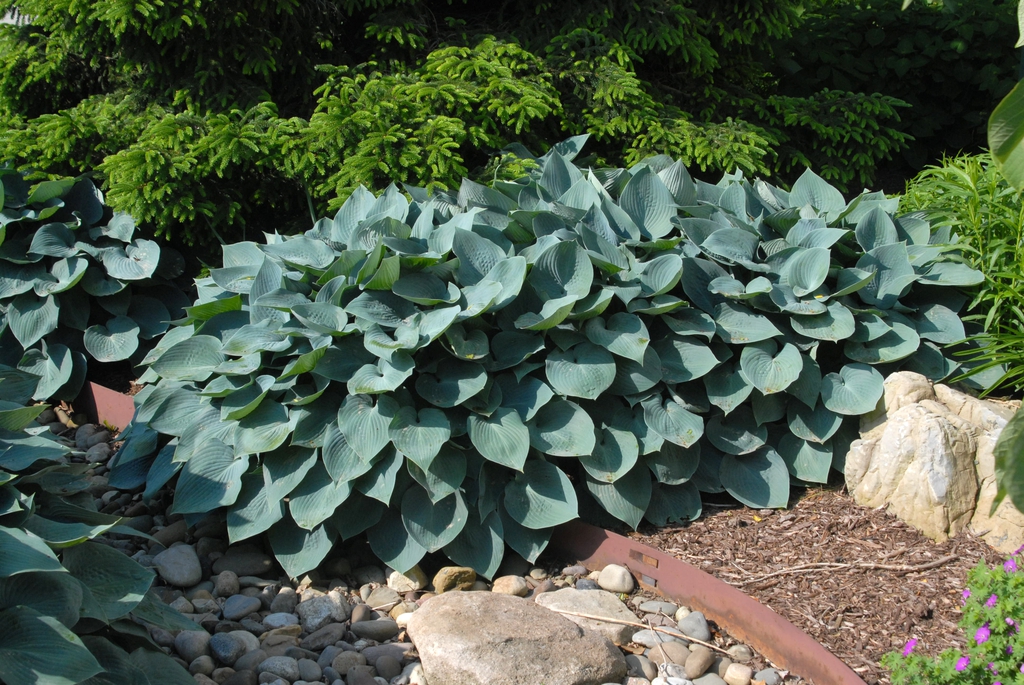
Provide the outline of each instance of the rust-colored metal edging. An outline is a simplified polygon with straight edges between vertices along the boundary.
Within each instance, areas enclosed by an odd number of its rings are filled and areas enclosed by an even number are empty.
[[[75,402],[79,409],[83,411],[98,424],[114,427],[118,430],[124,429],[133,418],[135,409],[133,398],[92,382],[87,382]]]
[[[558,526],[553,535],[549,549],[557,549],[590,568],[599,569],[610,563],[626,566],[644,588],[680,602],[701,612],[727,629],[730,635],[750,645],[777,665],[819,685],[865,685],[864,681],[848,666],[805,633],[767,607],[735,588],[693,566],[660,551],[617,534],[577,521]]]

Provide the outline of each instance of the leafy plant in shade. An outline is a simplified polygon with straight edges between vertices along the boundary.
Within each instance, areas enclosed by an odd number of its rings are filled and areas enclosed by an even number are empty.
[[[629,169],[578,170],[571,161],[585,139],[574,137],[538,159],[528,176],[487,187],[465,180],[456,194],[390,187],[377,197],[362,188],[350,196],[333,219],[321,219],[306,234],[224,246],[223,266],[197,281],[199,299],[149,354],[133,428],[112,466],[111,483],[156,490],[179,472],[172,510],[195,520],[223,507],[232,542],[267,532],[274,554],[292,576],[318,565],[335,541],[365,532],[376,555],[400,571],[436,550],[491,577],[507,545],[532,561],[546,545],[552,527],[577,517],[613,517],[631,526],[697,517],[701,492],[727,492],[752,507],[784,507],[792,479],[822,483],[841,464],[859,415],[874,409],[882,394],[882,374],[903,366],[942,379],[958,368],[939,347],[965,337],[957,312],[967,298],[956,289],[982,280],[948,244],[952,236],[915,215],[893,216],[898,201],[867,192],[847,203],[838,191],[808,170],[789,192],[735,175],[715,185],[693,181],[681,163],[653,157]]]
[[[112,212],[104,203],[102,195],[88,178],[50,180],[30,185],[23,174],[10,169],[0,169],[4,203],[0,218],[0,363],[40,377],[31,399],[74,399],[85,378],[88,357],[104,363],[140,359],[150,340],[163,333],[188,300],[173,280],[183,272],[184,262],[180,254],[149,240],[135,237],[136,226],[131,216]]]
[[[130,528],[120,528],[121,518],[96,512],[84,465],[68,464],[69,448],[32,420],[46,408],[45,404],[24,406],[46,379],[15,368],[0,365],[0,637],[0,680],[9,685],[67,685],[73,683],[130,682],[153,685],[186,685],[193,682],[189,674],[150,641],[146,623],[170,629],[200,629],[149,592],[154,573],[113,548],[90,541],[108,531],[134,533]]]

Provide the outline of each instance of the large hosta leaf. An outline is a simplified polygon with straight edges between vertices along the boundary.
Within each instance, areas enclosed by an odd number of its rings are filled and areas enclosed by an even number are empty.
[[[855,320],[848,308],[838,302],[831,302],[827,307],[827,312],[811,316],[796,316],[791,319],[790,323],[795,332],[810,338],[835,342],[852,336],[855,329]]]
[[[709,421],[705,432],[712,444],[726,454],[737,455],[747,454],[756,450],[765,445],[768,436],[766,428],[757,424],[751,410],[746,406],[741,406],[728,416],[717,412]]]
[[[109,622],[126,615],[142,601],[156,574],[112,548],[92,542],[84,542],[64,550],[63,557],[64,566],[81,584],[83,592],[82,616]]]
[[[715,311],[715,317],[718,333],[725,342],[732,344],[743,344],[765,340],[777,336],[781,336],[782,332],[764,315],[757,314],[740,304],[731,302],[726,302],[718,305]]]
[[[321,525],[311,531],[304,530],[286,518],[271,526],[268,536],[275,557],[289,577],[296,578],[319,565],[331,550],[333,544],[334,536],[327,526]]]
[[[586,483],[587,490],[601,506],[606,511],[635,529],[643,517],[651,498],[652,490],[650,472],[642,465],[638,465],[614,482],[609,482],[587,478]]]
[[[418,563],[427,552],[426,548],[419,544],[407,530],[404,524],[402,515],[396,510],[386,509],[378,522],[367,530],[367,536],[371,549],[378,558],[392,568],[402,573],[406,572]]]
[[[530,432],[515,409],[500,406],[488,417],[471,414],[467,420],[467,431],[473,445],[484,458],[520,472],[526,460],[530,446]]]
[[[338,424],[349,446],[364,460],[372,460],[391,440],[389,432],[390,426],[399,410],[397,402],[389,396],[380,396],[375,405],[369,395],[349,395],[338,412]]]
[[[842,416],[835,413],[827,408],[823,403],[818,403],[812,410],[803,404],[790,403],[787,409],[787,418],[790,430],[794,435],[802,439],[821,444],[833,436],[842,424]]]
[[[490,579],[495,576],[504,555],[504,539],[502,520],[497,512],[491,512],[481,521],[473,512],[469,512],[469,517],[458,536],[444,547],[444,553],[457,564],[473,568],[478,574]]]
[[[531,445],[541,452],[554,456],[578,456],[589,454],[593,449],[596,441],[594,421],[579,405],[566,400],[554,399],[546,404],[528,424]]]
[[[105,362],[111,362],[122,361],[129,358],[138,348],[140,327],[134,320],[125,316],[116,316],[107,321],[105,325],[92,325],[84,332],[84,344],[90,355],[98,361]]]
[[[805,249],[789,258],[786,262],[781,274],[782,281],[793,289],[794,294],[798,297],[802,297],[816,290],[824,283],[829,271],[830,261],[830,251],[826,248],[815,248]]]
[[[690,412],[680,404],[672,400],[663,401],[658,395],[643,402],[644,419],[649,427],[668,441],[684,447],[689,447],[695,444],[704,432],[703,420],[698,416]]]
[[[415,384],[416,391],[422,398],[439,407],[448,408],[460,405],[483,390],[487,383],[488,377],[486,370],[481,364],[467,361],[454,361],[441,364],[434,373],[422,373],[418,375]]]
[[[8,306],[8,324],[11,331],[24,348],[30,347],[43,337],[56,329],[58,324],[59,304],[52,294],[41,298],[32,293],[24,293],[17,296]]]
[[[609,427],[604,427],[598,433],[595,445],[591,453],[579,456],[580,461],[590,476],[598,481],[607,482],[613,482],[630,470],[637,461],[639,454],[639,446],[636,436],[630,431]]]
[[[779,441],[778,452],[784,461],[792,476],[806,482],[827,483],[833,457],[832,445],[827,442],[823,444],[803,440],[791,434],[786,434]]]
[[[197,335],[181,341],[166,349],[152,365],[152,369],[163,378],[174,380],[186,380],[203,381],[209,378],[215,370],[227,358],[221,351],[221,341],[214,336]]]
[[[674,198],[660,178],[647,167],[642,167],[628,182],[622,192],[620,199],[621,206],[643,233],[654,239],[662,238],[673,229],[670,219],[676,214],[676,210]]]
[[[0,532],[0,578],[5,578],[18,574],[40,571],[51,572],[61,572],[65,570],[57,559],[55,555],[41,538],[29,532],[16,528],[1,527]]]
[[[880,400],[884,391],[882,375],[875,369],[864,364],[854,363],[843,366],[838,373],[829,373],[822,379],[821,390],[821,398],[826,408],[838,414],[858,416],[872,411]]]
[[[615,381],[616,365],[611,353],[602,347],[589,343],[581,343],[565,351],[548,354],[546,362],[546,377],[552,388],[560,394],[588,399],[597,399]]]
[[[650,341],[650,335],[645,324],[638,315],[619,312],[610,317],[607,321],[600,317],[589,320],[584,329],[588,339],[593,343],[606,349],[610,352],[642,364],[647,347]]]
[[[241,475],[248,469],[248,457],[235,457],[234,449],[218,440],[211,440],[186,463],[176,487],[173,508],[173,513],[205,513],[218,507],[232,504],[237,498],[241,488]]]
[[[667,383],[683,383],[705,376],[721,362],[708,345],[695,338],[687,336],[671,335],[655,342],[652,346],[662,361],[663,371],[663,380]]]
[[[700,517],[702,506],[699,490],[691,482],[679,485],[668,485],[654,484],[651,499],[644,517],[655,526],[663,526],[673,522],[693,521]]]
[[[724,362],[702,378],[709,401],[727,414],[739,407],[750,395],[755,388],[740,372],[740,367],[739,363]]]
[[[784,508],[788,504],[790,489],[789,473],[783,459],[772,449],[767,447],[750,454],[739,456],[726,454],[722,460],[721,471],[721,481],[726,490],[742,503],[754,508]]]
[[[445,413],[438,409],[426,408],[417,411],[412,407],[403,407],[396,413],[389,426],[388,434],[397,449],[423,468],[428,466],[451,436],[451,425]]]
[[[505,490],[504,506],[510,517],[525,528],[534,529],[551,528],[576,518],[578,514],[578,503],[576,495],[567,476],[553,464],[538,460],[527,462],[522,473],[516,475],[515,479],[506,485]]]
[[[53,617],[43,615],[28,607],[13,607],[0,611],[0,676],[5,682],[14,684],[57,685],[75,685],[102,671],[102,667],[85,646],[80,638]]]
[[[687,449],[666,441],[659,450],[645,455],[643,459],[647,466],[652,472],[659,483],[674,485],[686,482],[693,476],[697,469],[700,461],[701,448],[699,443]]]
[[[745,346],[740,356],[740,367],[747,380],[763,394],[767,395],[783,391],[799,378],[803,366],[802,354],[793,344],[786,343],[776,355],[777,345],[770,340]]]
[[[451,542],[459,535],[468,520],[469,514],[466,504],[461,494],[457,491],[436,502],[432,501],[429,494],[422,488],[414,486],[405,491],[401,503],[402,521],[406,529],[415,541],[429,552],[435,552]]]

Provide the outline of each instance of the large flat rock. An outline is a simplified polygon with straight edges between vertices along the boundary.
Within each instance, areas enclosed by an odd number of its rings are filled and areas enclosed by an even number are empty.
[[[622,682],[627,669],[623,655],[610,641],[529,600],[499,593],[477,592],[449,592],[432,598],[410,617],[407,631],[419,654],[424,673],[430,685],[536,685],[540,683],[557,683],[561,685],[599,685],[610,682]]]

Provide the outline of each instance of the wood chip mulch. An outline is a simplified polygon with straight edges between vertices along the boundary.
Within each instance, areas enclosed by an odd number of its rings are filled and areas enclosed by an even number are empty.
[[[882,509],[859,507],[841,488],[810,489],[787,510],[756,510],[729,505],[706,505],[704,516],[689,525],[644,529],[629,536],[669,553],[744,591],[813,637],[858,673],[870,685],[889,683],[887,671],[878,664],[885,652],[901,649],[909,638],[919,639],[915,653],[935,655],[950,647],[963,647],[966,639],[957,626],[967,571],[983,560],[991,566],[1005,559],[980,539],[966,532],[944,543],[936,543]]]

